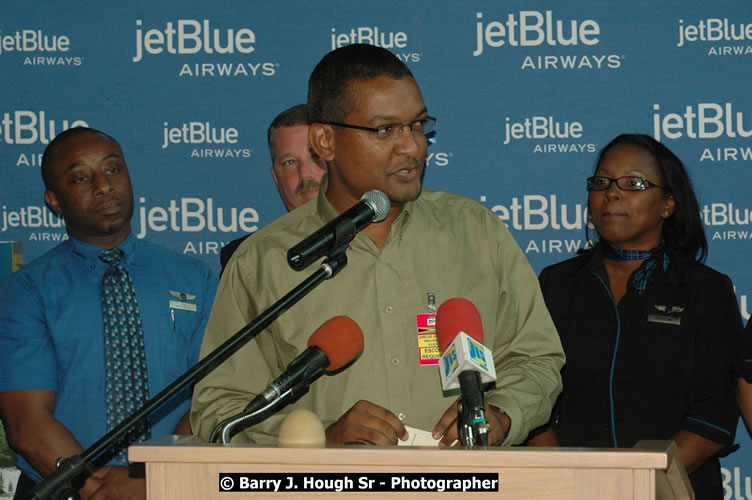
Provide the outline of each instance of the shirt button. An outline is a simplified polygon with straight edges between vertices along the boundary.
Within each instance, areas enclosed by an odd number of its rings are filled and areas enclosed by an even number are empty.
[[[379,262],[383,262],[384,261],[384,257],[382,256],[378,256],[377,259]]]
[[[406,415],[404,413],[400,412],[397,416],[400,421],[404,421],[406,419]]]
[[[388,313],[392,313],[393,311],[393,307],[391,306],[387,306],[385,309],[386,312]]]
[[[398,366],[400,362],[399,358],[396,357],[392,359],[391,362],[394,366]]]

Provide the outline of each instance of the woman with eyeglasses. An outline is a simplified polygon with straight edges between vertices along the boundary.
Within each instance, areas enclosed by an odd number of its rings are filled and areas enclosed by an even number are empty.
[[[708,251],[698,204],[687,172],[679,159],[663,145],[647,135],[619,135],[599,153],[594,175],[587,180],[589,214],[598,237],[592,247],[574,258],[544,269],[539,277],[543,294],[559,334],[568,360],[562,371],[564,389],[545,431],[529,439],[532,446],[632,447],[640,440],[675,440],[698,499],[723,498],[719,454],[733,442],[738,416],[732,358],[733,347],[743,327],[730,278],[702,264]]]

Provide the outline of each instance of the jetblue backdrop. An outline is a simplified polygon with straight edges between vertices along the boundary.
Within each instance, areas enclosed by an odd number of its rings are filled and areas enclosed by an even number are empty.
[[[248,2],[186,0],[179,2],[2,2],[0,19],[0,240],[22,240],[27,263],[66,237],[62,222],[44,205],[39,163],[46,144],[57,132],[82,124],[103,130],[120,141],[130,168],[135,195],[134,229],[137,235],[207,261],[218,272],[220,247],[243,234],[257,230],[285,212],[272,180],[265,133],[269,123],[282,109],[305,101],[308,76],[317,62],[331,49],[360,41],[389,48],[414,71],[430,113],[438,118],[436,141],[428,149],[425,187],[456,192],[484,203],[506,223],[536,270],[570,256],[585,243],[586,205],[585,178],[592,172],[597,151],[620,132],[641,132],[661,140],[685,162],[694,181],[710,246],[709,265],[731,276],[745,320],[749,317],[752,276],[749,260],[752,237],[752,204],[749,194],[752,169],[752,4],[749,0],[705,1],[612,1],[560,2],[539,0],[371,2],[329,0],[325,2],[284,1]],[[724,460],[727,498],[752,498],[752,442],[741,424],[738,433],[741,450]]]

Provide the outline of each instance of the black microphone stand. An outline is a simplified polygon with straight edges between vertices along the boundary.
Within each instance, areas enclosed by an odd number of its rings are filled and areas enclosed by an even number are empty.
[[[488,449],[488,426],[485,414],[485,402],[479,373],[474,371],[467,371],[459,374],[459,378],[462,394],[458,410],[458,429],[461,442],[465,448],[471,448]]]
[[[337,227],[336,233],[351,235],[350,239],[343,238],[338,246],[332,249],[317,271],[307,278],[299,285],[275,303],[182,375],[153,398],[148,401],[81,454],[59,460],[55,471],[35,485],[29,498],[39,500],[52,499],[56,500],[78,498],[78,493],[72,486],[72,481],[83,474],[93,472],[92,462],[115,443],[186,386],[204,377],[267,327],[284,312],[303,298],[322,282],[335,276],[347,263],[345,252],[348,244],[356,232],[351,221],[345,221]]]
[[[307,387],[298,394],[294,394],[294,389],[289,389],[285,392],[277,399],[268,402],[264,400],[264,406],[259,407],[255,400],[250,404],[240,413],[229,417],[218,423],[213,430],[209,442],[214,443],[229,444],[232,438],[241,431],[263,421],[277,411],[298,399],[304,394],[308,392]]]
[[[297,401],[304,395],[309,392],[310,384],[323,373],[324,367],[318,367],[310,370],[306,369],[305,374],[296,381],[282,393],[278,388],[270,392],[269,387],[262,393],[258,395],[239,413],[231,416],[218,423],[213,430],[209,442],[212,443],[219,442],[223,444],[229,444],[233,436],[246,429],[261,422],[283,408]],[[297,366],[306,368],[306,363],[312,359],[310,357],[301,361],[297,357],[287,368],[291,369],[298,362]],[[329,360],[323,352],[319,351],[319,359],[326,360],[325,364],[329,365]],[[277,379],[275,383],[281,380]]]

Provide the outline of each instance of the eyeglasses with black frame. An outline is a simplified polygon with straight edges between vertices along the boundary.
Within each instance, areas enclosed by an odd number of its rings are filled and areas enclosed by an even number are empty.
[[[611,178],[603,176],[592,176],[587,179],[587,191],[604,191],[609,189],[613,181],[619,189],[625,191],[640,191],[652,188],[656,188],[666,190],[666,188],[653,183],[645,178],[637,176],[625,176],[618,178]]]
[[[377,127],[370,127],[334,122],[325,122],[325,124],[340,127],[373,132],[378,140],[386,140],[395,139],[401,136],[403,129],[407,128],[412,132],[419,132],[427,135],[433,132],[435,128],[436,117],[427,116],[413,121],[407,124],[393,123],[387,124]]]

